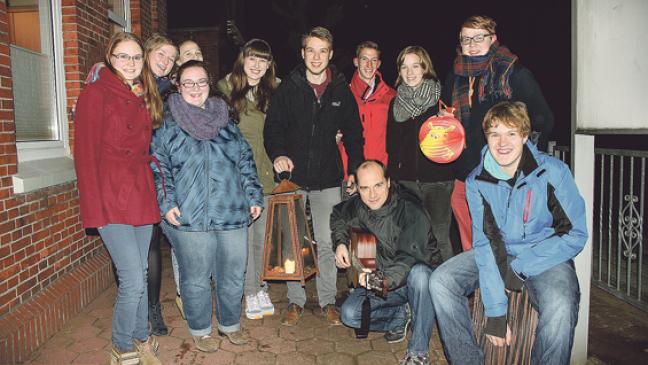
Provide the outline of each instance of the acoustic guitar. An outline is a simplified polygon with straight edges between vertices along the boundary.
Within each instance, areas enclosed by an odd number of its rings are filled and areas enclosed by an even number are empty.
[[[351,270],[352,275],[351,279],[354,287],[359,287],[358,281],[359,275],[362,271],[363,268],[374,270],[376,269],[376,238],[373,234],[363,230],[353,229],[351,231],[351,237],[350,254],[352,263]]]

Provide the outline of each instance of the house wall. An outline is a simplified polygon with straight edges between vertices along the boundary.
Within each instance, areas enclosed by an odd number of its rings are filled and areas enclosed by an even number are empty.
[[[14,117],[7,6],[5,0],[0,0],[0,364],[23,362],[31,353],[65,325],[67,321],[113,283],[109,257],[99,237],[87,234],[80,221],[78,194],[75,180],[22,194],[15,194],[12,177],[19,171]],[[103,59],[105,48],[115,26],[108,18],[107,2],[90,0],[57,0],[62,3],[63,39],[68,132],[70,149],[74,148],[74,122],[71,116],[73,107],[83,87],[83,81],[90,67]],[[166,33],[166,0],[131,0],[132,31],[145,38],[154,32]]]

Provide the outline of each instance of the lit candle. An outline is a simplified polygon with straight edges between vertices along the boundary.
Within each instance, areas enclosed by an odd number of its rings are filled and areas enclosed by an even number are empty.
[[[284,265],[286,275],[287,274],[294,274],[295,272],[295,262],[294,260],[286,259]]]

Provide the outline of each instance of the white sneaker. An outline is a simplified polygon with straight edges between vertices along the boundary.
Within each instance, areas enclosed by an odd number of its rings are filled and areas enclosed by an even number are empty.
[[[263,290],[262,290],[257,293],[257,297],[260,309],[260,313],[261,312],[263,316],[269,316],[273,315],[275,310],[274,305],[273,305],[267,292]]]
[[[245,312],[247,319],[260,319],[264,317],[261,311],[259,301],[257,295],[249,295],[245,297],[246,304],[246,308]]]

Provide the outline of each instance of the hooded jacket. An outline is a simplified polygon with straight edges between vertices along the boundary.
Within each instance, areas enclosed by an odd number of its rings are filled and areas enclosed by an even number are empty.
[[[376,71],[375,78],[376,84],[372,94],[365,100],[363,97],[367,92],[370,86],[360,78],[358,71],[356,70],[353,75],[350,85],[350,89],[356,100],[363,129],[364,145],[364,158],[377,160],[387,166],[388,158],[386,144],[387,123],[389,106],[391,101],[396,96],[396,91],[387,84],[383,79],[379,71]],[[343,144],[339,143],[343,163],[346,171],[348,160]]]
[[[177,218],[181,225],[173,228],[183,231],[193,231],[230,230],[246,227],[251,223],[250,206],[263,207],[263,195],[251,149],[232,119],[220,131],[214,139],[199,140],[191,136],[178,125],[171,112],[167,109],[162,126],[155,130],[151,146],[153,154],[159,161],[162,173],[156,171],[155,180],[160,211],[157,213],[163,216],[172,208],[178,207],[182,214]]]
[[[136,95],[113,73],[106,67],[102,67],[85,87],[80,96],[76,105],[74,136],[74,159],[77,177],[80,202],[81,217],[84,228],[96,228],[111,224],[145,225],[159,222],[160,216],[156,200],[150,161],[149,149],[151,137],[152,122],[143,98]]]
[[[336,205],[331,214],[330,224],[332,233],[333,251],[341,244],[349,246],[350,240],[350,232],[351,228],[365,230],[376,236],[376,267],[386,275],[388,291],[406,285],[408,273],[415,264],[422,263],[432,267],[440,265],[442,261],[432,230],[429,216],[423,207],[419,199],[412,193],[392,182],[387,201],[383,206],[376,210],[372,210],[364,204],[358,195]]]
[[[507,181],[496,179],[484,169],[484,159],[488,146],[483,147],[481,162],[466,179],[466,193],[472,219],[473,247],[479,274],[479,280],[486,317],[505,321],[508,303],[505,291],[505,283],[534,276],[575,257],[583,248],[587,239],[587,230],[585,218],[585,203],[578,190],[568,167],[559,160],[542,153],[529,140],[524,147],[522,157],[515,178]]]
[[[280,85],[274,95],[266,117],[264,129],[264,145],[271,162],[280,156],[288,156],[294,163],[291,180],[306,190],[319,190],[339,186],[343,178],[343,166],[335,137],[339,129],[344,134],[343,141],[350,160],[348,172],[353,172],[363,159],[363,145],[362,126],[359,119],[357,106],[343,75],[330,65],[332,79],[319,99],[306,79],[306,69],[304,64],[299,64]]]

